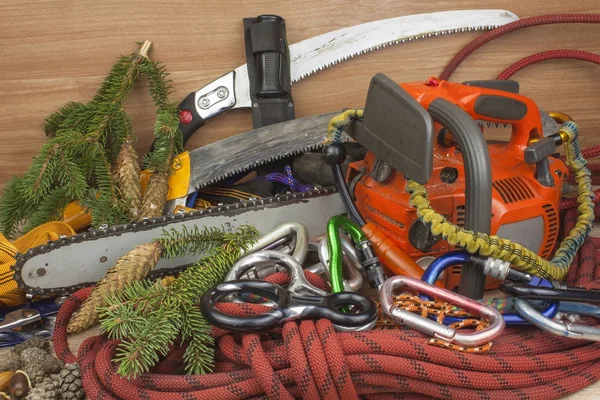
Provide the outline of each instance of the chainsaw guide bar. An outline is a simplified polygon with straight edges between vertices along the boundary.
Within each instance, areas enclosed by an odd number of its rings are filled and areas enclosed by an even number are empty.
[[[344,213],[346,209],[335,187],[328,187],[300,193],[291,193],[188,212],[168,215],[137,222],[92,230],[30,249],[24,254],[19,254],[14,267],[14,277],[20,289],[32,295],[55,296],[68,294],[94,283],[102,278],[107,270],[115,264],[118,259],[138,245],[160,238],[164,229],[191,227],[198,224],[210,227],[222,227],[228,230],[232,230],[242,225],[249,224],[254,225],[263,235],[279,224],[301,218],[311,235],[325,234],[326,225],[322,222],[334,215]],[[160,277],[178,272],[182,266],[188,265],[200,259],[203,255],[197,254],[171,260],[161,259],[152,277]],[[60,266],[68,259],[70,264],[80,266],[78,270],[60,271]]]

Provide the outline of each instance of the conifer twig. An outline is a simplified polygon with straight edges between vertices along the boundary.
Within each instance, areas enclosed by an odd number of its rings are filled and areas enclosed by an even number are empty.
[[[168,286],[156,284],[146,281],[133,283],[106,297],[107,306],[100,310],[101,327],[110,337],[121,339],[114,361],[119,363],[118,373],[131,379],[147,371],[158,362],[159,358],[167,353],[180,335],[187,348],[184,357],[187,373],[198,374],[211,371],[214,351],[212,347],[213,341],[210,335],[210,326],[199,312],[198,303],[201,296],[211,287],[222,280],[226,273],[242,254],[257,240],[258,233],[254,227],[243,226],[231,233],[223,232],[223,240],[220,245],[211,249],[206,257],[189,267]],[[173,234],[172,238],[177,239],[177,234]]]
[[[155,179],[160,185],[155,184],[154,197],[162,203],[155,207],[162,214],[167,188],[166,178],[170,170],[171,157],[181,150],[181,134],[178,129],[177,109],[168,99],[170,84],[163,66],[153,62],[148,57],[151,41],[142,42],[137,52],[129,56],[121,56],[111,70],[90,102],[86,104],[72,102],[68,103],[46,119],[44,128],[49,139],[44,145],[28,170],[23,176],[13,178],[0,197],[0,231],[10,238],[15,238],[21,230],[26,231],[59,216],[70,201],[77,201],[92,212],[93,225],[122,223],[139,218],[141,202],[137,195],[140,182],[135,180],[140,167],[130,147],[126,149],[126,177],[113,177],[112,163],[116,161],[124,143],[132,143],[134,138],[130,119],[123,110],[123,102],[141,73],[148,76],[151,86],[150,91],[157,108],[157,120],[155,126],[159,151],[153,158],[152,169],[164,173]],[[156,194],[161,191],[165,194],[160,196]],[[128,213],[127,206],[134,210]]]

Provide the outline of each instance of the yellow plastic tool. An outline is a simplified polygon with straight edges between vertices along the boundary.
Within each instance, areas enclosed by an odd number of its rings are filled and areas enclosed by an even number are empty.
[[[169,176],[168,185],[167,201],[173,200],[179,198],[186,197],[190,180],[190,162],[189,153],[186,151],[175,157],[172,163],[171,175]],[[76,202],[70,202],[67,206],[64,212],[62,221],[70,226],[76,231],[86,228],[91,224],[91,213],[85,210]],[[145,193],[151,173],[148,169],[140,172],[140,183],[142,194]]]

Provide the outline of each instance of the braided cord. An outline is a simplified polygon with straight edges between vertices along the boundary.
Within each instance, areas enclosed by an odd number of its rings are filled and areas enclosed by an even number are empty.
[[[360,109],[350,109],[352,110],[347,110],[331,119],[328,125],[326,144],[332,143],[339,143],[341,140],[341,136],[343,132],[345,127],[349,125],[352,121],[363,118],[364,114],[364,110]]]
[[[425,187],[412,180],[408,182],[407,189],[410,194],[410,204],[416,208],[419,218],[430,225],[433,234],[442,236],[449,244],[464,247],[469,253],[493,257],[509,262],[522,270],[539,276],[548,279],[560,280],[564,278],[577,252],[592,229],[594,214],[593,194],[589,170],[586,162],[581,153],[578,142],[578,127],[573,121],[568,121],[560,128],[560,132],[564,139],[566,158],[566,163],[574,172],[578,193],[577,199],[579,215],[575,226],[564,239],[552,260],[546,261],[530,250],[514,242],[494,236],[465,230],[449,222],[441,215],[430,207]]]
[[[562,280],[565,276],[577,252],[591,231],[594,218],[594,194],[592,190],[591,173],[581,153],[578,141],[578,126],[572,121],[568,121],[561,126],[559,132],[563,138],[566,157],[566,164],[573,170],[578,192],[577,200],[579,214],[575,226],[563,240],[551,261],[543,260],[539,255],[519,244],[496,236],[465,230],[451,223],[442,215],[433,210],[427,198],[427,191],[425,187],[412,180],[408,181],[407,190],[410,194],[410,204],[417,209],[417,214],[421,220],[430,225],[431,232],[435,235],[443,237],[450,245],[463,247],[470,253],[497,258],[508,262],[525,271],[547,279]],[[364,110],[349,110],[331,119],[328,125],[327,141],[339,141],[344,128],[354,120],[363,118]]]

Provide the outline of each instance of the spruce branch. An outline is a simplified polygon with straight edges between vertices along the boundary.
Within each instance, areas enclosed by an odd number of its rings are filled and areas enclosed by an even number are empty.
[[[225,241],[226,233],[221,229],[214,227],[209,227],[199,228],[197,225],[190,229],[185,226],[179,231],[173,228],[169,230],[163,230],[161,238],[154,241],[160,243],[163,247],[163,257],[167,259],[173,259],[185,256],[191,254],[201,254],[216,246],[220,245]]]
[[[198,310],[198,301],[205,292],[221,280],[236,261],[256,240],[258,236],[257,230],[250,226],[241,226],[235,232],[222,232],[222,243],[208,251],[208,255],[189,267],[167,287],[144,282],[138,282],[127,286],[121,290],[106,297],[107,306],[100,310],[101,327],[112,337],[122,339],[117,351],[115,361],[120,363],[118,373],[124,376],[132,378],[150,370],[168,350],[170,344],[178,337],[188,345],[184,356],[187,373],[203,373],[211,371],[213,359],[213,340],[210,334],[210,326]],[[182,232],[169,234],[177,242]],[[193,238],[197,232],[187,232],[188,237]]]
[[[125,289],[121,296],[140,293],[140,289],[151,290],[137,284],[128,289],[126,285],[141,281],[156,267],[160,258],[174,258],[178,256],[200,254],[224,243],[225,234],[222,230],[205,228],[201,230],[197,227],[190,229],[184,227],[180,232],[174,229],[163,232],[163,237],[150,243],[139,245],[117,260],[116,264],[107,271],[105,275],[95,286],[90,295],[70,321],[67,329],[69,333],[79,333],[86,330],[98,322],[99,309],[107,305],[107,298]],[[116,310],[112,309],[106,310],[116,318],[115,326],[119,331],[128,329],[123,324],[131,319],[136,320],[131,312],[147,305],[139,302],[135,304],[130,304],[122,310],[122,315],[115,314]],[[151,289],[154,293],[160,286]],[[147,311],[156,311],[152,309],[143,308]]]
[[[47,136],[51,137],[55,137],[61,126],[69,116],[75,114],[84,108],[84,104],[76,102],[69,102],[63,106],[56,112],[50,115],[45,119],[44,124],[44,130]]]
[[[179,120],[177,108],[168,98],[171,88],[165,68],[158,63],[145,58],[141,63],[140,72],[147,77],[150,83],[150,91],[153,101],[157,108],[157,114],[154,129],[155,141],[153,154],[145,158],[144,166],[153,172],[148,184],[148,188],[142,200],[140,219],[156,217],[162,214],[166,199],[168,187],[168,176],[171,170],[172,159],[183,150],[183,139],[179,127]]]
[[[59,217],[67,203],[74,200],[86,205],[92,212],[92,221],[95,226],[103,224],[111,225],[138,219],[136,194],[139,190],[139,183],[135,178],[137,161],[132,159],[134,153],[130,145],[134,139],[131,121],[123,109],[123,103],[139,76],[143,74],[149,77],[151,95],[157,107],[157,118],[155,129],[159,151],[154,159],[153,168],[160,176],[154,178],[148,210],[152,210],[151,216],[162,215],[168,187],[167,179],[172,156],[181,150],[181,135],[178,130],[177,108],[169,101],[170,84],[163,66],[151,61],[147,56],[152,42],[146,41],[140,45],[138,52],[118,59],[92,99],[86,104],[70,102],[45,119],[44,128],[49,138],[33,161],[28,171],[11,185],[7,185],[0,201],[0,210],[5,210],[0,217],[0,229],[11,238],[15,237],[21,229],[30,229],[52,217]],[[127,144],[128,165],[127,184],[113,176],[112,169],[124,144]],[[132,207],[134,211],[128,213],[127,206]],[[63,193],[63,198],[58,198],[59,193]],[[51,200],[55,205],[52,211]]]

